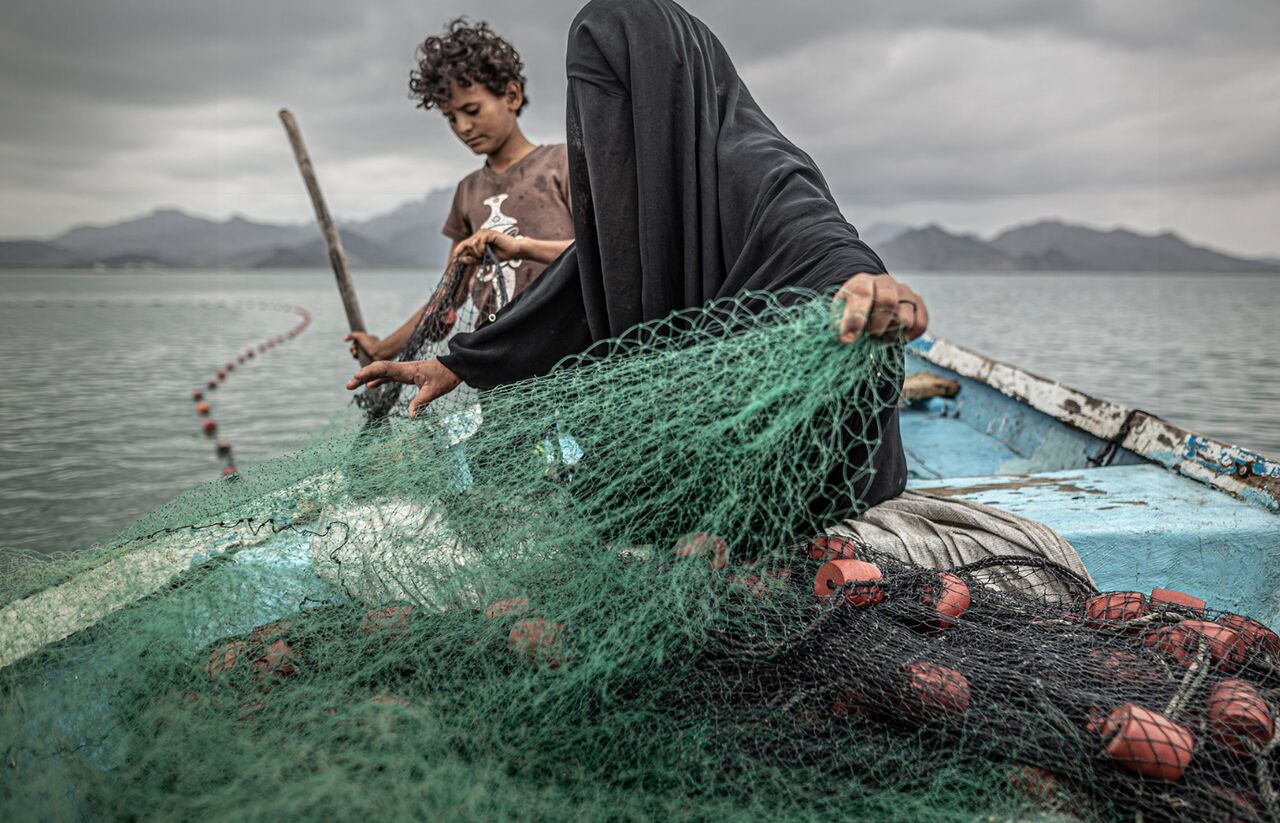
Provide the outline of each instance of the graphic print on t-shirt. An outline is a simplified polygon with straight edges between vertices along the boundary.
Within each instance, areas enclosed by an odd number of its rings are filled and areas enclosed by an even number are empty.
[[[493,266],[482,266],[477,274],[477,279],[485,283],[493,282],[500,271],[502,282],[496,289],[495,302],[495,310],[503,307],[514,294],[516,286],[516,268],[523,262],[517,259],[501,263],[496,273]],[[516,219],[502,212],[501,205],[508,197],[508,193],[500,193],[482,201],[490,210],[490,215],[479,228],[484,229],[491,229],[513,237],[521,237]]]

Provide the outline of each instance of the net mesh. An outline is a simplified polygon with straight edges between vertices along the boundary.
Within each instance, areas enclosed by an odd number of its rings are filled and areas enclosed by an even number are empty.
[[[0,811],[7,819],[360,817],[568,818],[887,817],[924,820],[1061,819],[1253,820],[1275,815],[1273,716],[1280,642],[1261,623],[1215,612],[1178,594],[1096,593],[1086,579],[1044,560],[998,558],[944,571],[907,565],[824,530],[860,507],[831,491],[861,488],[870,470],[850,456],[847,430],[859,420],[859,449],[879,442],[875,423],[901,377],[901,348],[867,339],[846,347],[833,341],[827,301],[755,295],[651,323],[526,383],[438,401],[420,419],[350,410],[308,449],[191,491],[133,524],[112,544],[45,562],[12,557],[0,588]]]

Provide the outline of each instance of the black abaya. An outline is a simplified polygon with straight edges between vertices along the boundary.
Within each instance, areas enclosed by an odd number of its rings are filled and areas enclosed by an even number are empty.
[[[811,158],[783,136],[751,97],[720,42],[707,27],[671,0],[593,0],[576,16],[569,33],[567,130],[576,243],[485,327],[454,338],[441,362],[471,386],[489,388],[547,373],[558,361],[644,322],[748,290],[773,291],[795,286],[828,292],[855,274],[885,272],[885,266],[841,215],[825,181]],[[895,410],[876,421],[882,442],[873,454],[850,454],[851,461],[876,468],[869,488],[843,489],[868,504],[897,495],[905,485],[906,474]],[[850,445],[865,427],[860,419],[846,425]]]

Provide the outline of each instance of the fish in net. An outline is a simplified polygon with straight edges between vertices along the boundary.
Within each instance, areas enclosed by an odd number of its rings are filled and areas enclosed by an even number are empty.
[[[1277,637],[1267,626],[1173,592],[1100,592],[1082,575],[1040,558],[995,557],[952,569],[919,568],[829,529],[860,510],[855,494],[868,470],[842,434],[853,420],[875,421],[902,378],[902,348],[876,340],[837,344],[827,301],[747,295],[667,318],[563,363],[546,376],[464,398],[443,397],[422,420],[349,414],[309,448],[189,492],[131,525],[114,543],[42,563],[14,558],[0,590],[0,811],[6,819],[356,817],[692,819],[877,817],[922,820],[1275,820]],[[880,433],[866,422],[858,445],[873,450]],[[838,505],[831,481],[855,495]]]

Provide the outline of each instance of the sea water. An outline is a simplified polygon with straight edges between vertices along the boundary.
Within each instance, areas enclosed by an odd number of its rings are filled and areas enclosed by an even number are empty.
[[[96,273],[21,271],[0,274],[0,546],[46,552],[77,548],[112,535],[135,517],[221,472],[211,439],[202,435],[191,397],[220,367],[248,348],[295,325],[291,314],[222,306],[219,302],[266,301],[302,306],[313,314],[313,323],[303,335],[239,367],[218,390],[207,393],[220,435],[230,439],[238,465],[245,466],[298,449],[350,399],[342,385],[357,368],[341,339],[346,321],[329,271]],[[1272,455],[1280,455],[1280,370],[1270,344],[1280,307],[1280,277],[1227,275],[930,273],[905,276],[929,301],[933,333],[1093,394],[1154,413],[1184,426]],[[438,272],[358,272],[355,281],[369,327],[390,331],[422,304],[439,277]]]

